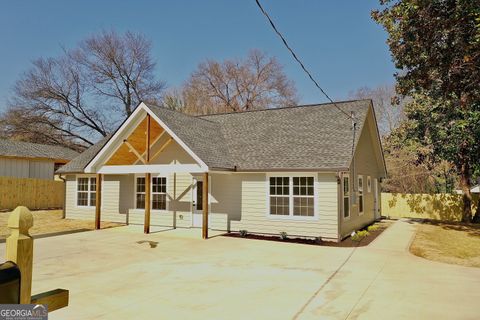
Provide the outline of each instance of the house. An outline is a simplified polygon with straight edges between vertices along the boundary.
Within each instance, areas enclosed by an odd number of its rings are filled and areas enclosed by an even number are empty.
[[[475,184],[477,185],[472,186],[471,190],[470,188],[471,193],[475,194],[479,194],[480,192],[480,184]],[[457,189],[455,190],[456,194],[463,194],[463,191],[461,189]]]
[[[107,137],[58,170],[66,179],[66,218],[95,219],[97,229],[101,220],[143,225],[147,234],[151,225],[179,228],[202,227],[204,238],[210,229],[232,231],[246,230],[250,233],[271,234],[286,232],[289,236],[314,237],[337,241],[380,217],[380,180],[387,174],[373,107],[371,99],[323,104],[194,117],[170,110],[141,103],[112,136]],[[353,111],[356,121],[356,131],[352,131],[352,120],[336,108],[336,105],[349,114]]]
[[[58,146],[39,144],[12,140],[0,139],[0,176],[23,178],[48,179],[54,180],[54,172],[63,165],[80,154],[70,149]]]

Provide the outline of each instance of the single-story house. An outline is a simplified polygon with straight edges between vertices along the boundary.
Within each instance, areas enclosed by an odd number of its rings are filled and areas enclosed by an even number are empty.
[[[65,147],[33,143],[4,139],[0,139],[0,176],[22,178],[48,179],[53,180],[55,171],[68,162],[79,155],[78,153]]]
[[[179,228],[201,227],[205,238],[209,229],[232,231],[246,230],[250,233],[275,234],[286,232],[288,236],[313,237],[337,241],[380,217],[380,180],[387,175],[372,100],[352,101],[234,113],[215,114],[195,117],[171,110],[141,103],[114,134],[105,138],[57,171],[66,178],[66,218],[95,219],[97,229],[101,220],[115,221],[133,224],[143,224],[147,234],[151,225]],[[336,108],[354,114],[356,127],[354,131],[352,120]]]

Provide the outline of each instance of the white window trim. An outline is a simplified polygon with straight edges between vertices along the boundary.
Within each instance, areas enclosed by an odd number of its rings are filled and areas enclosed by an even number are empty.
[[[371,193],[371,188],[372,190],[371,185],[372,187],[371,177],[369,176],[367,176],[367,189],[368,193]]]
[[[359,175],[357,176],[357,180],[358,200],[358,215],[360,216],[364,214],[365,212],[365,206],[364,208],[365,202],[364,183],[363,175]],[[361,186],[360,185],[360,180],[362,181]],[[362,208],[362,211],[360,211],[360,208]]]
[[[86,175],[82,174],[84,175],[76,175],[75,186],[75,207],[78,208],[85,209],[89,209],[96,208],[96,206],[92,206],[90,205],[91,195],[92,191],[90,191],[91,178],[96,178],[96,175]],[[78,182],[79,178],[88,178],[88,191],[85,191],[88,193],[87,200],[88,205],[84,206],[85,205],[78,205]],[[98,181],[96,181],[96,188],[95,195],[97,191],[98,193]],[[84,191],[79,191],[82,192],[86,192]]]
[[[345,222],[346,221],[350,220],[351,216],[351,206],[352,208],[351,199],[351,183],[350,176],[347,172],[342,174],[341,187],[341,198],[342,218]],[[344,199],[345,199],[344,190],[344,181],[346,177],[349,181],[348,182],[349,191],[348,200],[349,205],[348,216],[345,216]]]
[[[267,173],[265,185],[266,185],[266,218],[273,220],[285,220],[308,221],[319,220],[318,207],[318,177],[317,173],[306,172],[302,172],[288,173],[289,172],[282,173]],[[313,177],[314,181],[314,192],[313,196],[314,202],[314,216],[293,216],[293,177]],[[274,215],[270,214],[270,177],[289,177],[289,215]]]
[[[157,174],[151,174],[150,189],[150,211],[152,212],[161,213],[165,213],[169,212],[169,205],[168,188],[169,178],[167,175]],[[153,199],[152,195],[153,195],[152,181],[154,177],[161,177],[166,178],[166,187],[167,189],[165,195],[166,193],[166,209],[152,209]],[[135,174],[134,177],[134,188],[133,192],[134,204],[134,212],[144,213],[145,208],[137,208],[136,196],[137,194],[137,178],[141,177],[145,177],[145,175],[143,174]]]

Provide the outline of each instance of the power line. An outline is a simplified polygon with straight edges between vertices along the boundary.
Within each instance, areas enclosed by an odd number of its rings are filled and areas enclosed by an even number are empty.
[[[307,69],[287,42],[284,36],[280,33],[272,20],[269,15],[264,9],[258,0],[255,1],[257,5],[263,14],[268,20],[271,26],[275,32],[280,38],[285,46],[289,51],[293,57],[299,64],[303,70],[314,84],[321,92],[338,110],[344,114],[350,119],[354,122],[352,123],[353,129],[355,132],[355,120],[354,116],[349,114],[338,106],[322,88]]]

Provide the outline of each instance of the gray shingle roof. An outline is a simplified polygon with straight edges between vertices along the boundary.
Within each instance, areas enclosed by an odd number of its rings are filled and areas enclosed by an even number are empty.
[[[31,158],[40,158],[56,160],[70,160],[78,156],[79,153],[70,149],[64,147],[58,146],[41,144],[19,141],[12,140],[0,139],[0,156],[8,157]]]
[[[225,139],[221,132],[221,123],[219,123],[196,117],[191,116],[164,108],[156,107],[151,106],[150,108],[191,150],[211,168],[218,168],[233,169],[234,165],[230,157]]]
[[[320,104],[238,113],[230,113],[193,117],[174,111],[158,107],[149,106],[153,113],[159,118],[210,168],[246,170],[271,170],[288,169],[297,170],[320,169],[337,169],[348,168],[351,161],[353,136],[351,120],[344,115],[332,104]],[[357,120],[356,146],[371,103],[370,99],[335,103],[349,114],[353,111]],[[58,171],[60,173],[81,172],[106,143],[109,136],[87,150]]]
[[[82,173],[87,165],[95,156],[102,148],[108,141],[111,135],[107,135],[94,145],[89,148],[69,162],[57,170],[56,173]]]
[[[327,169],[348,168],[351,163],[353,135],[351,120],[343,114],[332,104],[322,104],[238,113],[220,114],[201,117],[221,124],[223,134],[231,157],[238,170],[301,169]],[[354,110],[357,121],[357,131],[355,144],[357,143],[370,105],[370,100],[360,100],[358,101],[338,102],[337,105],[348,114]]]

